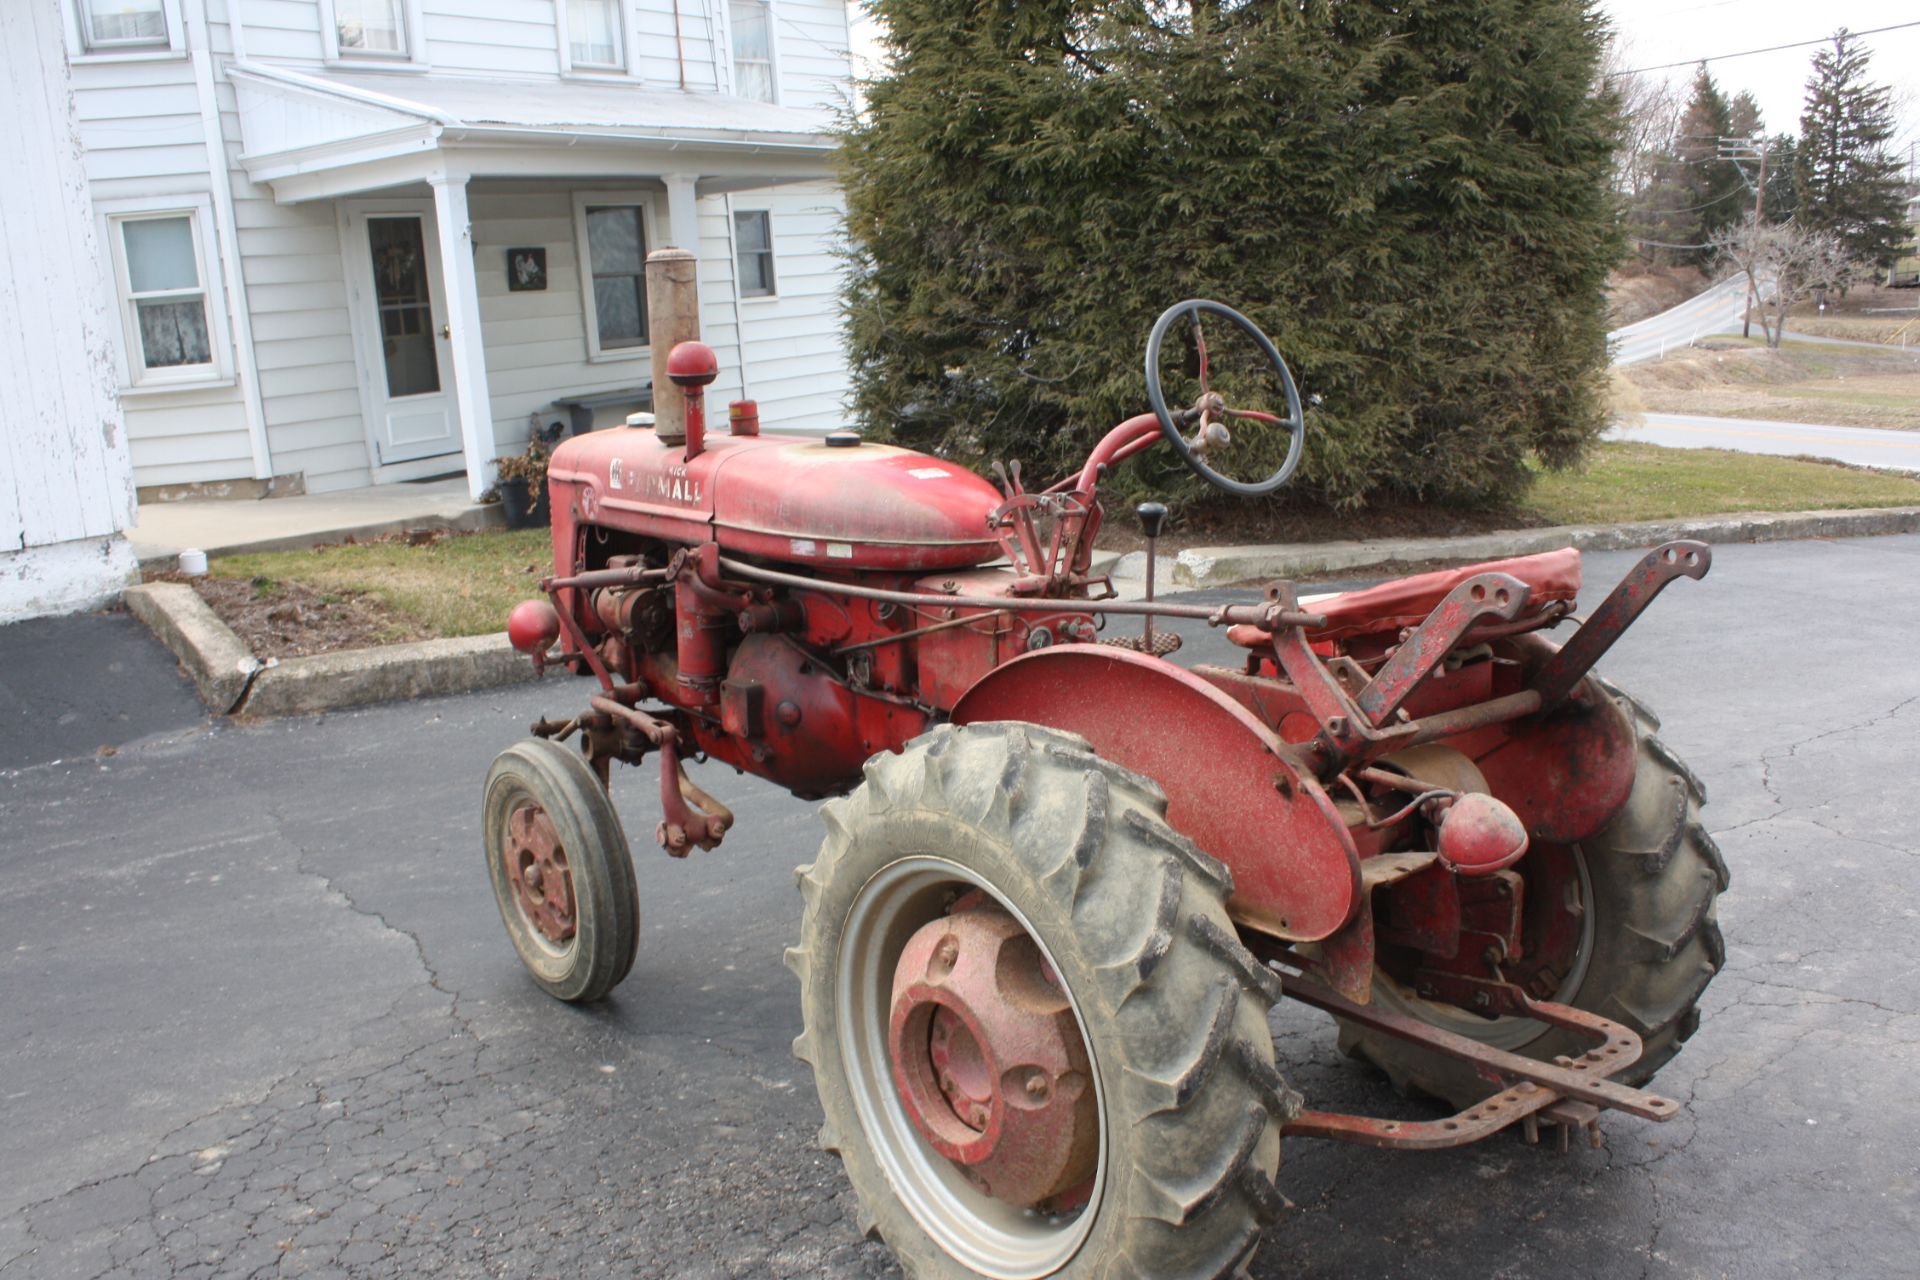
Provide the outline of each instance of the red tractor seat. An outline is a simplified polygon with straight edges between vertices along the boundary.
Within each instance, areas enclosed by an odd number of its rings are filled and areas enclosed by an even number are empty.
[[[1509,574],[1530,587],[1527,615],[1537,614],[1555,602],[1573,602],[1581,585],[1580,551],[1570,547],[1554,551],[1438,571],[1385,582],[1362,590],[1301,599],[1302,608],[1326,616],[1327,626],[1308,633],[1313,641],[1334,641],[1362,635],[1392,632],[1421,623],[1456,585],[1477,574],[1492,572]],[[1261,647],[1271,642],[1271,634],[1257,627],[1244,624],[1229,627],[1229,640],[1245,648]]]

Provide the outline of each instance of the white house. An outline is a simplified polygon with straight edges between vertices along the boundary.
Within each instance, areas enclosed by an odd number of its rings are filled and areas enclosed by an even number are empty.
[[[0,622],[87,607],[117,593],[136,569],[124,531],[132,517],[134,490],[114,371],[114,325],[81,161],[57,0],[5,0],[0,12],[0,167],[0,344],[6,355],[0,363]]]
[[[98,234],[111,264],[117,315],[117,378],[141,498],[303,486],[309,493],[463,472],[476,497],[491,484],[491,459],[524,446],[532,416],[564,414],[557,401],[595,401],[603,419],[625,412],[650,375],[639,265],[648,250],[674,243],[700,255],[703,335],[724,363],[716,398],[756,397],[768,428],[815,430],[838,426],[847,380],[838,324],[840,198],[831,177],[830,124],[851,93],[845,0],[59,0]]]

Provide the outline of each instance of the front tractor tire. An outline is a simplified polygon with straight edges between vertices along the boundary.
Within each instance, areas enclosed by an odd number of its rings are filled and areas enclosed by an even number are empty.
[[[868,761],[863,786],[823,810],[827,833],[817,860],[797,873],[805,904],[800,941],[786,956],[801,982],[804,1031],[793,1048],[812,1067],[824,1117],[820,1143],[841,1156],[861,1206],[863,1230],[883,1237],[915,1280],[967,1277],[1216,1277],[1249,1255],[1283,1202],[1274,1186],[1282,1126],[1300,1106],[1275,1069],[1268,1013],[1280,994],[1278,978],[1241,947],[1225,909],[1229,873],[1165,823],[1165,797],[1151,781],[1098,758],[1082,738],[1026,724],[990,723],[936,728],[898,753]]]
[[[490,876],[500,913],[516,952],[537,984],[556,998],[577,1004],[601,999],[628,975],[636,953],[639,928],[638,894],[629,845],[610,797],[588,763],[577,753],[546,739],[527,739],[501,752],[488,773],[483,793],[483,835]]]
[[[1726,959],[1715,902],[1731,881],[1727,864],[1699,818],[1706,791],[1697,776],[1654,735],[1659,722],[1635,700],[1602,683],[1635,728],[1637,769],[1629,798],[1605,829],[1570,849],[1580,871],[1580,895],[1585,913],[1582,947],[1563,990],[1550,998],[1625,1024],[1644,1040],[1641,1059],[1614,1078],[1631,1086],[1645,1085],[1699,1027],[1699,999]],[[1342,1021],[1339,1042],[1346,1053],[1377,1065],[1402,1090],[1426,1093],[1465,1109],[1498,1090],[1465,1063]],[[1539,1060],[1585,1053],[1590,1040],[1520,1018],[1480,1018],[1453,1006],[1427,1001],[1377,969],[1373,998],[1385,1007]]]

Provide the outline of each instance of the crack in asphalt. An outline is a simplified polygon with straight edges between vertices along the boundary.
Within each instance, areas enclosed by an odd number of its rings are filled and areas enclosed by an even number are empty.
[[[1774,785],[1772,775],[1774,762],[1796,758],[1801,748],[1834,736],[1868,729],[1898,717],[1905,708],[1920,702],[1920,695],[1914,695],[1899,702],[1887,710],[1860,722],[1822,731],[1792,742],[1781,748],[1773,748],[1762,752],[1759,758],[1761,766],[1761,785],[1771,799],[1784,809],[1789,807]]]
[[[465,1033],[476,1040],[480,1038],[472,1023],[460,1010],[460,993],[445,984],[418,934],[393,923],[384,913],[361,905],[352,894],[341,885],[335,875],[307,864],[314,855],[305,843],[289,829],[285,818],[271,802],[262,802],[262,809],[272,822],[277,833],[295,850],[294,869],[297,874],[319,881],[327,893],[336,897],[353,913],[376,922],[384,929],[408,941],[431,988],[449,998],[449,1014]],[[394,1006],[408,997],[403,991],[394,1001]]]

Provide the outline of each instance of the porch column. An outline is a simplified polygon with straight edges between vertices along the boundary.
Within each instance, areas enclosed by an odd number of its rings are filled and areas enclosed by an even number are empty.
[[[686,250],[695,255],[696,259],[700,256],[700,236],[696,197],[697,176],[680,172],[662,175],[667,190],[668,244]]]
[[[493,483],[492,464],[496,454],[481,326],[470,219],[466,175],[442,175],[429,178],[434,198],[454,383],[470,495],[476,499]]]

